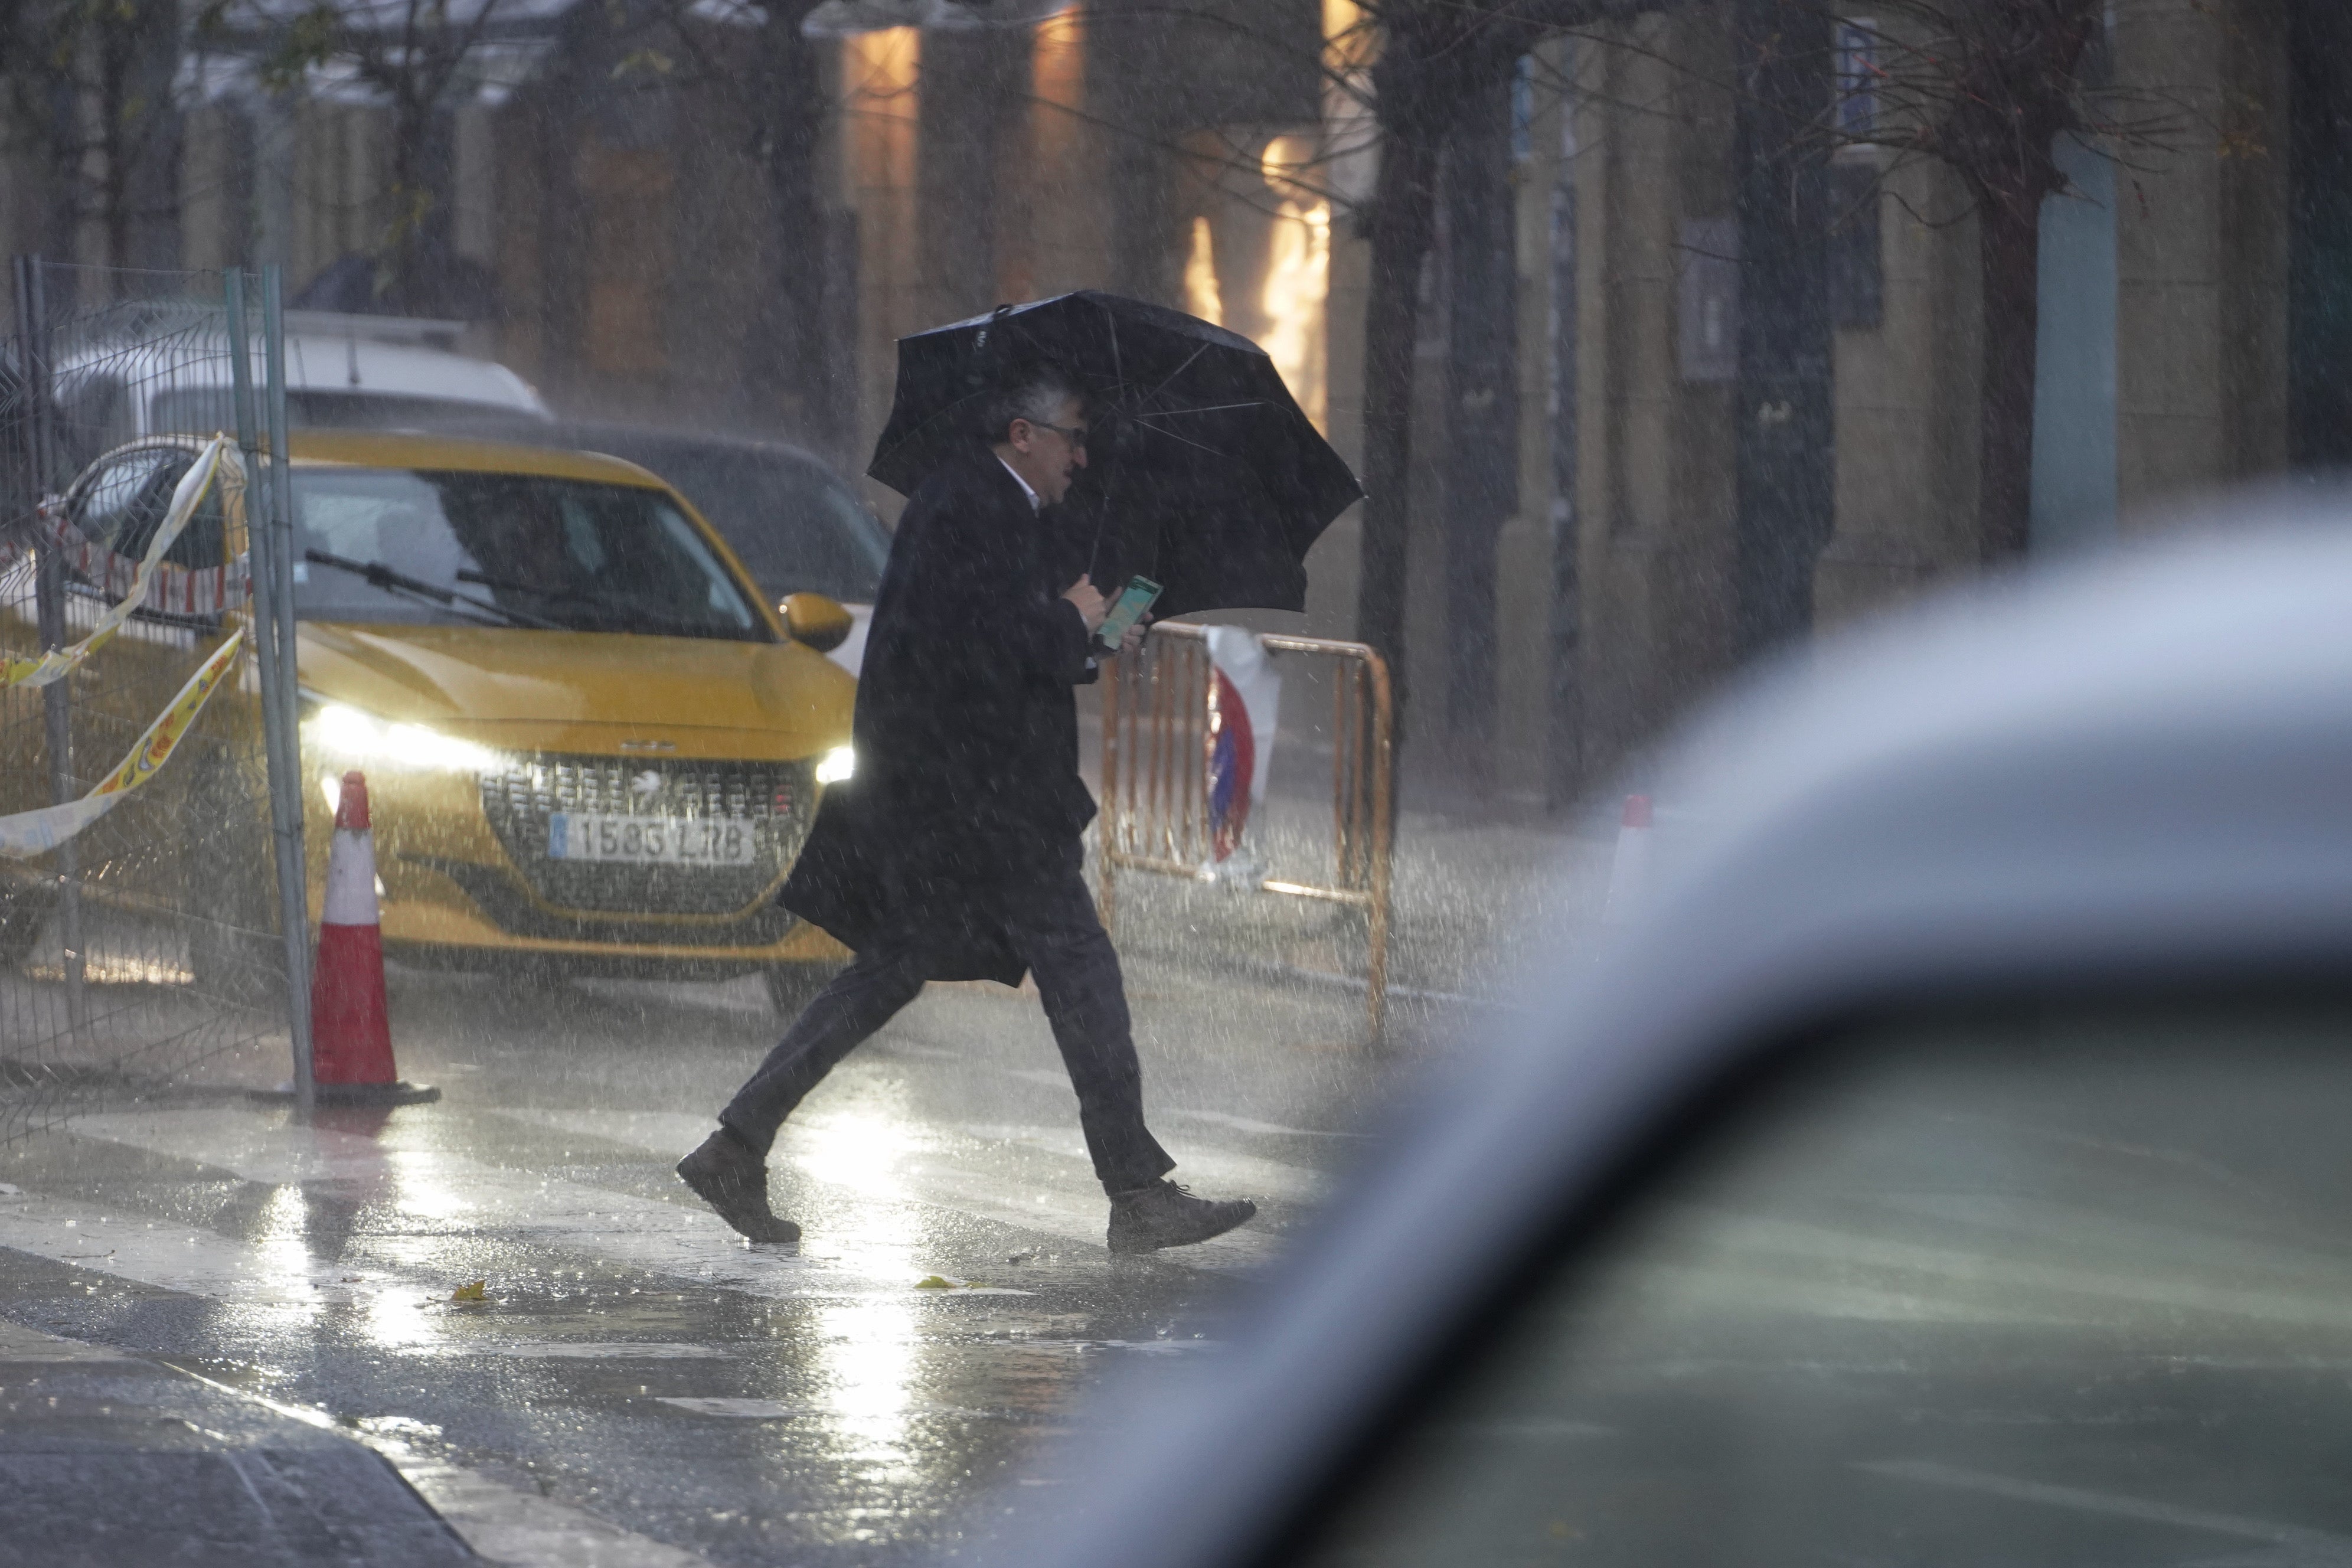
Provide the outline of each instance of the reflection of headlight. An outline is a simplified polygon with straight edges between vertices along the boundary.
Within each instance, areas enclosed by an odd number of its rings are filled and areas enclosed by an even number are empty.
[[[829,751],[820,763],[815,773],[815,781],[821,784],[845,781],[853,776],[856,760],[854,749],[848,746],[841,746]]]
[[[499,754],[486,747],[413,723],[385,721],[343,703],[322,703],[310,723],[310,739],[318,750],[385,767],[437,771],[486,771],[498,766]]]

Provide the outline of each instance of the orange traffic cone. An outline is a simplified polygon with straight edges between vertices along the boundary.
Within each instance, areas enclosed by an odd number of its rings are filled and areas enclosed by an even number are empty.
[[[1603,925],[1622,925],[1629,920],[1629,910],[1640,900],[1646,879],[1653,812],[1649,796],[1634,794],[1625,798],[1621,817],[1621,827],[1601,918]]]
[[[366,787],[361,772],[345,773],[338,798],[311,992],[312,1058],[317,1101],[323,1105],[395,1105],[438,1100],[438,1089],[412,1085],[397,1078],[390,1036],[374,859]]]

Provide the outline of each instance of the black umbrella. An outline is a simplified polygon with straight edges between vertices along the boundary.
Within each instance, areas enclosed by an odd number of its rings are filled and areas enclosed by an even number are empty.
[[[1329,521],[1363,494],[1351,471],[1300,410],[1265,352],[1239,335],[1177,310],[1087,289],[997,311],[899,340],[895,405],[867,473],[906,494],[948,457],[978,437],[977,404],[1012,366],[1048,358],[1076,374],[1091,399],[1089,463],[1060,509],[1074,575],[1086,570],[1108,592],[1138,572],[1164,584],[1155,616],[1237,607],[1305,608],[1305,554]]]

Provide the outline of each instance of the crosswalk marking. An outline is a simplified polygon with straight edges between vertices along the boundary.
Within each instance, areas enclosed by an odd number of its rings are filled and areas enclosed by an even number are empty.
[[[1697,1208],[1676,1216],[1662,1236],[1671,1246],[1654,1260],[1628,1262],[1619,1278],[1634,1289],[1708,1311],[1797,1311],[1817,1316],[1901,1321],[2071,1323],[2111,1322],[2119,1312],[2149,1309],[2203,1312],[2302,1328],[2352,1329],[2352,1268],[2298,1253],[2287,1255],[2301,1288],[2268,1287],[2252,1279],[2251,1248],[2240,1259],[2235,1283],[2194,1278],[2161,1265],[2136,1271],[2016,1257],[1985,1237],[1982,1226],[1963,1228],[1969,1246],[1936,1245],[1914,1233],[1900,1238],[1775,1216]],[[1876,1278],[1855,1279],[1853,1269],[1877,1270]],[[1987,1205],[1985,1221],[1993,1221],[1999,1205]]]
[[[495,1230],[548,1248],[688,1281],[771,1298],[903,1289],[912,1279],[870,1276],[772,1247],[751,1247],[706,1210],[485,1164],[444,1152],[392,1148],[363,1135],[278,1123],[245,1111],[206,1110],[100,1115],[77,1121],[76,1132],[228,1172],[244,1180],[271,1185],[333,1179],[363,1198],[374,1188],[387,1207],[412,1218],[403,1231],[357,1234],[341,1264],[310,1263],[297,1237],[282,1265],[257,1276],[251,1247],[184,1232],[179,1244],[205,1263],[175,1268],[149,1244],[137,1258],[186,1282],[150,1281],[201,1294],[250,1296],[275,1277],[278,1291],[315,1287],[327,1300],[353,1282],[341,1278],[353,1256],[446,1291],[445,1265],[429,1275],[421,1267],[448,1233]],[[69,1240],[37,1228],[26,1249],[58,1258]]]
[[[449,1300],[453,1286],[467,1282],[452,1243],[502,1242],[510,1280],[594,1264],[762,1297],[905,1303],[908,1322],[990,1310],[972,1298],[1026,1295],[991,1280],[976,1290],[918,1290],[937,1265],[921,1259],[932,1208],[996,1218],[1030,1233],[1100,1245],[1107,1209],[1073,1132],[1034,1126],[938,1133],[849,1117],[803,1119],[778,1151],[819,1191],[855,1200],[856,1234],[817,1242],[809,1256],[747,1246],[683,1193],[672,1203],[413,1143],[465,1141],[463,1127],[377,1136],[298,1125],[241,1105],[110,1112],[78,1121],[75,1136],[181,1163],[198,1179],[229,1177],[256,1188],[230,1205],[241,1239],[149,1209],[117,1206],[110,1188],[87,1197],[16,1186],[0,1193],[0,1247],[139,1285],[304,1317],[333,1307],[354,1310],[356,1330],[373,1343],[405,1356],[691,1364],[741,1358],[740,1347],[659,1342],[534,1340],[528,1317],[497,1317],[498,1280],[484,1310]],[[404,1447],[395,1428],[350,1434],[383,1452],[487,1558],[522,1563],[585,1563],[596,1568],[691,1568],[701,1560]],[[699,1116],[476,1110],[548,1131],[578,1132],[667,1157],[699,1140],[710,1124]],[[841,1417],[839,1408],[678,1396],[664,1397],[679,1417],[723,1420]],[[1017,1141],[1045,1156],[1008,1192],[1003,1177],[958,1166],[968,1140]],[[1253,1267],[1271,1251],[1268,1237],[1190,1249],[1182,1263],[1231,1269]],[[1015,1413],[910,1403],[897,1413],[916,1418],[1018,1420]],[[314,1200],[330,1193],[349,1231],[321,1239]],[[1171,1355],[1210,1345],[1104,1344],[1099,1348]],[[1278,1169],[1265,1173],[1298,1193],[1305,1184]]]
[[[1858,1461],[1853,1468],[1878,1476],[2077,1510],[2251,1540],[2298,1551],[2297,1563],[2352,1565],[2352,1537],[2248,1517],[2191,1509],[2173,1504],[1985,1473],[1932,1461]]]
[[[491,1562],[519,1568],[709,1568],[705,1558],[622,1529],[536,1493],[523,1492],[453,1464],[424,1458],[398,1441],[345,1429],[341,1435],[380,1451],[477,1552]],[[108,1346],[50,1335],[0,1319],[0,1363],[74,1365],[108,1369],[152,1367],[154,1363]],[[225,1396],[258,1405],[313,1426],[334,1426],[323,1414],[263,1398],[173,1365],[169,1373],[204,1384]],[[22,1198],[13,1191],[0,1197]]]
[[[135,1359],[111,1348],[49,1334],[0,1318],[0,1363],[130,1363]]]
[[[1310,1129],[1267,1121],[1225,1111],[1161,1104],[1147,1106],[1147,1118],[1165,1118],[1192,1121],[1267,1136],[1297,1137],[1322,1139],[1367,1139],[1372,1135],[1362,1131]],[[1070,1089],[1067,1074],[1041,1069],[1007,1067],[983,1061],[976,1062],[965,1053],[892,1038],[887,1047],[890,1055],[944,1061],[1049,1088]],[[1188,1166],[1193,1162],[1188,1157],[1182,1163]]]
[[[464,1467],[420,1454],[398,1438],[362,1430],[343,1434],[382,1454],[440,1516],[486,1561],[509,1568],[711,1568],[707,1558],[639,1534],[538,1493],[506,1485]],[[184,1367],[175,1371],[220,1392],[320,1427],[337,1426],[325,1413],[290,1405],[224,1384]]]
[[[1872,1205],[1911,1218],[1925,1218],[1977,1234],[2042,1244],[2070,1258],[2129,1258],[2133,1274],[2185,1268],[2241,1283],[2249,1273],[2308,1284],[2326,1296],[2341,1292],[2352,1278],[2342,1254],[2294,1246],[2272,1235],[2203,1227],[2178,1215],[2157,1222],[2021,1194],[2003,1194],[1995,1198],[1950,1193],[1899,1191],[1872,1194]],[[2242,1222],[2242,1214],[2233,1214],[2221,1223]]]
[[[245,1302],[313,1305],[322,1301],[351,1302],[362,1296],[346,1266],[311,1259],[299,1241],[289,1250],[268,1253],[209,1232],[160,1221],[146,1220],[77,1201],[21,1193],[0,1196],[0,1246],[162,1289],[215,1299]]]
[[[1177,1175],[1214,1184],[1220,1194],[1274,1199],[1307,1205],[1318,1205],[1329,1196],[1334,1184],[1328,1174],[1305,1167],[1215,1148],[1186,1147]],[[1058,1127],[966,1123],[955,1130],[979,1141],[1015,1143],[1081,1163],[1087,1159],[1083,1137],[1075,1126]]]
[[[873,1198],[910,1200],[1098,1247],[1103,1246],[1108,1205],[1078,1155],[1081,1192],[1065,1186],[1009,1188],[1004,1174],[969,1172],[951,1163],[912,1154],[886,1159],[844,1158],[835,1143],[862,1136],[870,1127],[863,1120],[819,1113],[789,1121],[779,1136],[776,1154],[818,1182]],[[691,1113],[507,1108],[492,1113],[536,1127],[567,1131],[657,1152],[691,1148],[713,1128],[709,1117]],[[1223,1272],[1255,1271],[1279,1255],[1277,1237],[1244,1227],[1166,1257],[1187,1267]]]
[[[463,1347],[463,1353],[523,1359],[574,1359],[597,1361],[644,1360],[735,1359],[731,1352],[717,1346],[694,1343],[621,1342],[547,1342],[470,1343]]]
[[[692,1396],[659,1396],[655,1402],[700,1415],[722,1418],[759,1420],[811,1418],[839,1419],[840,1413],[836,1408],[820,1405],[786,1403],[764,1398]],[[897,1414],[907,1415],[989,1419],[1003,1419],[999,1412],[932,1403],[914,1402],[900,1406]]]

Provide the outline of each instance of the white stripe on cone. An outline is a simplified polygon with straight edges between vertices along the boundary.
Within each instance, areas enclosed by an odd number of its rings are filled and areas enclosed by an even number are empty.
[[[1646,882],[1652,826],[1652,805],[1646,795],[1627,795],[1621,817],[1621,827],[1601,919],[1603,925],[1622,925],[1629,920],[1631,908],[1642,898]]]
[[[376,892],[372,829],[336,828],[331,845],[321,920],[321,924],[346,926],[379,926],[380,906]]]

